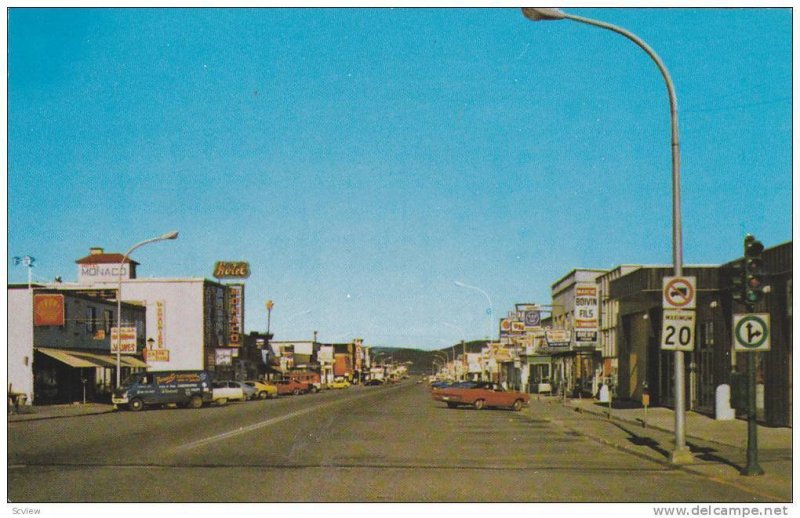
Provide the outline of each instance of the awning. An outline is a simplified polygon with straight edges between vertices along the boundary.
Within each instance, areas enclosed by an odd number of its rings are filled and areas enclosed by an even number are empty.
[[[72,367],[80,368],[87,367],[115,368],[117,364],[115,355],[111,355],[85,352],[79,351],[67,351],[60,349],[46,348],[38,347],[34,349]],[[144,362],[128,355],[120,355],[120,363],[122,367],[146,368],[148,365]]]

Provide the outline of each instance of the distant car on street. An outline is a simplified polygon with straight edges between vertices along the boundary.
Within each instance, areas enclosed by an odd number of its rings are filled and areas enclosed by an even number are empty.
[[[328,385],[329,388],[334,389],[342,389],[347,388],[351,385],[350,384],[346,379],[342,378],[337,378],[339,379],[336,379]]]
[[[245,401],[245,394],[238,382],[228,381],[218,381],[212,383],[212,401],[221,406],[226,404],[230,401]]]
[[[279,395],[296,395],[308,393],[311,389],[308,383],[298,381],[295,379],[284,379],[276,382],[276,385]]]
[[[492,382],[463,382],[455,385],[442,388],[435,388],[432,392],[432,398],[436,401],[445,402],[450,409],[459,406],[472,406],[478,410],[489,407],[509,408],[515,411],[519,411],[529,403],[530,396],[525,393],[505,389],[500,384]]]
[[[375,386],[382,385],[384,384],[383,380],[375,378],[365,381],[365,385],[370,386]]]
[[[256,393],[256,397],[259,399],[276,398],[278,395],[278,390],[276,386],[271,384],[253,380],[254,381],[245,381],[244,383],[249,386],[255,389]]]

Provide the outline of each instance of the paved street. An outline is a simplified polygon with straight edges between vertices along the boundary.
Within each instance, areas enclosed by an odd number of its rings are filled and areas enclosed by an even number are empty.
[[[718,456],[691,471],[676,469],[663,461],[664,434],[650,429],[650,439],[630,427],[566,408],[553,401],[532,401],[530,408],[518,413],[500,410],[449,409],[431,400],[427,385],[409,382],[381,387],[352,387],[346,390],[192,410],[174,409],[114,413],[57,419],[9,423],[8,494],[11,502],[167,502],[194,501],[247,502],[549,502],[756,502],[792,500],[790,472],[783,487],[760,484],[739,476],[730,464],[740,461],[735,449],[707,448]],[[791,452],[775,452],[765,456],[763,466],[772,474],[784,464],[791,466]]]

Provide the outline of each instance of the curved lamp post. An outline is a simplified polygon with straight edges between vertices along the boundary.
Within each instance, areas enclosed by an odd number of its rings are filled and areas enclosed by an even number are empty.
[[[488,302],[489,306],[487,309],[487,314],[489,318],[489,325],[488,329],[487,340],[491,340],[493,323],[493,307],[491,299],[487,292],[475,286],[469,285],[459,281],[454,281],[454,285],[464,288],[472,289],[477,291],[483,294],[486,298]]]
[[[645,51],[655,63],[665,81],[669,100],[671,119],[672,194],[672,213],[673,231],[672,240],[674,276],[681,276],[683,263],[682,254],[682,237],[680,187],[680,168],[677,100],[673,83],[669,73],[663,62],[651,47],[638,37],[626,29],[604,22],[574,15],[552,8],[522,8],[524,16],[534,21],[562,20],[566,19],[609,30],[627,38]],[[675,448],[671,456],[671,462],[678,464],[692,463],[693,459],[685,441],[685,418],[684,355],[683,351],[675,351],[675,367],[674,371],[675,383]]]
[[[121,298],[122,276],[122,269],[128,257],[133,251],[142,246],[151,243],[159,241],[177,239],[178,232],[174,231],[149,239],[140,242],[132,246],[124,255],[119,265],[118,272],[117,295],[117,337],[116,360],[116,387],[120,387],[121,365],[121,317],[122,303]]]

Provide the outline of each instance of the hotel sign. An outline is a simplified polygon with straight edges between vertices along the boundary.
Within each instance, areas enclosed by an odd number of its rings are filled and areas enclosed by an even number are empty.
[[[107,263],[105,264],[79,264],[79,283],[84,284],[96,282],[117,282],[120,277],[124,280],[132,278],[131,273],[130,263]]]
[[[232,284],[228,286],[229,329],[228,338],[228,347],[240,347],[242,344],[242,336],[244,319],[243,318],[244,308],[243,304],[244,292],[244,284]]]
[[[218,279],[238,278],[243,279],[249,278],[250,274],[249,262],[240,261],[236,262],[226,261],[219,261],[215,263],[213,276]]]

